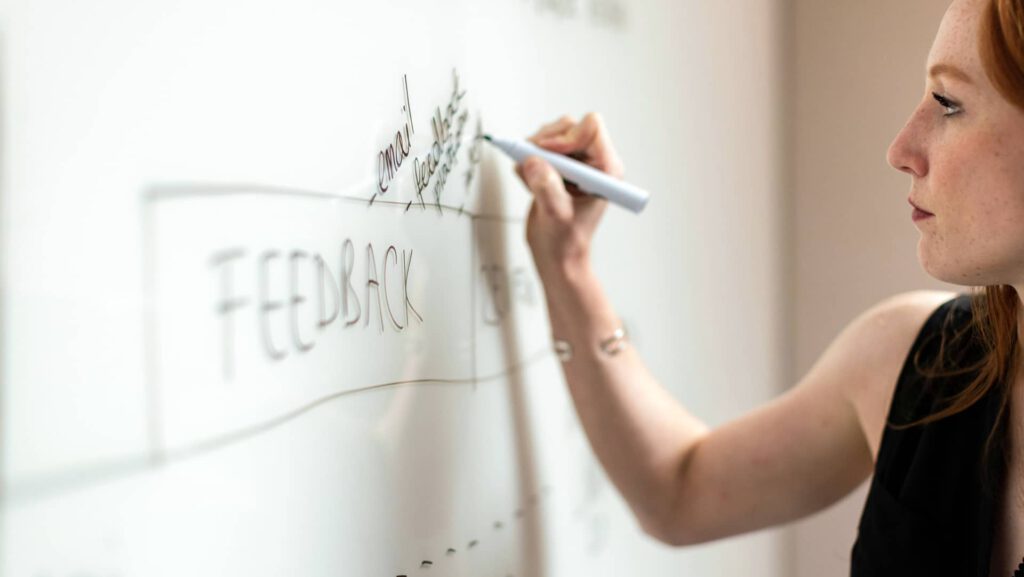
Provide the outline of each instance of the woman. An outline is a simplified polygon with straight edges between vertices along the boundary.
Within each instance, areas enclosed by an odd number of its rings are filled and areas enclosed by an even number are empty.
[[[554,335],[570,391],[587,435],[607,473],[629,503],[644,530],[666,543],[681,545],[704,542],[791,521],[827,507],[874,474],[853,550],[852,575],[1011,575],[1024,556],[1024,383],[1018,329],[1024,322],[1024,28],[1024,0],[955,0],[946,13],[929,56],[925,95],[888,151],[889,164],[913,177],[910,198],[921,235],[917,254],[925,271],[943,281],[984,288],[967,295],[927,291],[897,295],[869,309],[847,326],[798,385],[766,406],[712,431],[662,389],[618,332],[620,325],[589,264],[590,242],[607,202],[566,190],[556,172],[540,158],[530,158],[516,169],[534,196],[525,233],[545,290]],[[567,117],[542,128],[531,140],[553,151],[581,156],[594,166],[620,177],[624,171],[599,117],[592,114],[577,122]]]

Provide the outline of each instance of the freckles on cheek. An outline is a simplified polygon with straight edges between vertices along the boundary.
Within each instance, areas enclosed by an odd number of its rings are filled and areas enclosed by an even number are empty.
[[[945,171],[942,188],[945,193],[943,200],[950,204],[945,208],[958,211],[966,219],[971,219],[973,225],[989,223],[993,224],[1009,216],[1007,212],[1019,215],[1024,207],[1024,195],[1010,192],[1024,190],[1024,165],[1011,161],[1007,150],[1000,143],[1004,140],[993,135],[965,139],[959,143],[958,150],[963,153],[948,157],[944,165]],[[1019,155],[1019,160],[1024,161],[1024,155]]]
[[[972,142],[976,139],[960,138],[954,146],[945,147],[940,151],[933,152],[929,162],[928,189],[925,200],[931,202],[937,209],[957,210],[974,195],[974,190],[983,174],[979,171],[977,147],[980,143]]]
[[[1005,210],[1013,211],[1015,215],[1020,216],[1024,207],[1024,122],[1008,123],[1002,131],[998,132],[986,142],[979,143],[979,155],[988,160],[986,169],[988,185],[993,192],[993,196],[999,197]]]

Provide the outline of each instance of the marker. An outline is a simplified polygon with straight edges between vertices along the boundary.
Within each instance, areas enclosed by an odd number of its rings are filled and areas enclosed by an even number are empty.
[[[614,178],[609,175],[586,164],[565,156],[548,151],[525,141],[513,141],[495,138],[485,134],[483,138],[508,155],[518,163],[531,156],[538,156],[549,162],[560,175],[567,181],[574,184],[583,192],[604,198],[638,214],[644,209],[650,198],[650,194],[639,188]]]

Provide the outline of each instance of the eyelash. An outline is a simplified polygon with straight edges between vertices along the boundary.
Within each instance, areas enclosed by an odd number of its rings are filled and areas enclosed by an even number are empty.
[[[961,112],[959,105],[958,105],[949,99],[937,93],[932,93],[934,98],[942,107],[946,109],[945,117],[951,117]]]

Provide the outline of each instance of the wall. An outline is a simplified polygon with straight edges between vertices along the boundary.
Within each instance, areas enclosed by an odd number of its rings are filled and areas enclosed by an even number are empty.
[[[498,135],[522,135],[560,114],[603,111],[632,180],[655,194],[643,217],[610,209],[595,246],[596,268],[643,357],[670,390],[713,426],[740,415],[781,392],[783,366],[780,19],[776,2],[560,0],[339,2],[306,0],[284,7],[276,2],[10,0],[0,5],[2,107],[0,196],[2,285],[0,573],[13,576],[194,575],[473,575],[784,574],[780,530],[676,552],[646,538],[594,463],[567,401],[557,362],[547,352],[547,328],[538,298],[518,300],[497,319],[483,315],[497,299],[480,269],[534,282],[521,231],[528,199],[506,158],[486,151],[477,167],[470,162],[468,133],[443,211],[414,206],[409,166],[386,197],[370,205],[378,179],[374,160],[404,122],[404,76],[419,129],[412,154],[422,159],[431,146],[430,112],[449,103],[457,68],[470,117]],[[403,333],[378,303],[372,324],[316,326],[312,254],[337,262],[346,239],[354,241],[360,292],[370,298],[370,261],[389,268],[388,246],[417,255],[408,290],[426,320]],[[308,299],[288,302],[302,326],[288,326],[281,302],[290,289]],[[230,325],[221,306],[234,291],[246,301]],[[289,282],[282,255],[296,255],[301,278]],[[275,249],[273,280],[257,264]],[[290,343],[284,361],[266,351]]]

